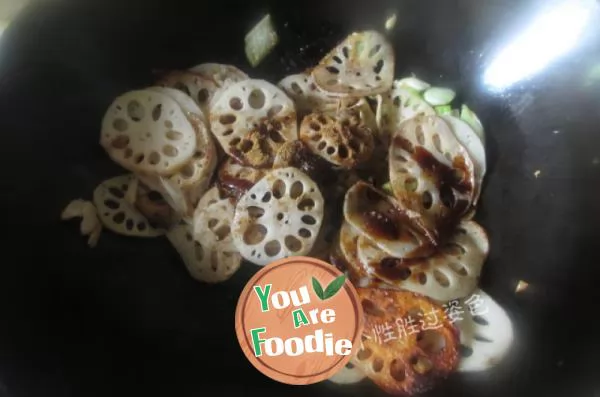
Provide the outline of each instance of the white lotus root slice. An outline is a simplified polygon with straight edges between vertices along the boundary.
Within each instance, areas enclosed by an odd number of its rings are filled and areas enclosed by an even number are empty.
[[[176,171],[192,158],[196,147],[196,136],[192,126],[178,104],[168,96],[151,90],[129,92],[117,98],[109,108],[103,120],[100,142],[112,159],[125,168],[137,172],[155,173],[162,175],[169,175]]]
[[[404,208],[390,196],[368,184],[361,181],[348,190],[345,197],[343,210],[346,221],[382,250],[393,256],[401,258],[411,258],[428,256],[432,251],[432,244],[422,225],[418,214]]]
[[[341,96],[364,96],[375,95],[389,90],[392,86],[394,74],[394,52],[392,46],[383,35],[374,31],[366,31],[351,34],[323,59],[318,66],[313,69],[312,75],[317,85],[324,91]]]
[[[328,380],[336,384],[346,385],[359,383],[366,378],[366,374],[351,362],[350,362],[345,366],[338,372],[330,378]]]
[[[347,169],[351,169],[362,163],[368,162],[373,152],[374,142],[372,131],[362,123],[358,114],[350,111],[341,113],[337,118],[324,113],[313,113],[306,116],[302,122],[300,129],[300,138],[312,151],[331,163]]]
[[[217,177],[217,183],[221,193],[229,197],[233,197],[237,200],[253,186],[257,182],[264,176],[265,171],[251,167],[242,165],[233,158],[228,157],[222,164],[219,169]]]
[[[302,116],[315,111],[322,111],[330,109],[335,109],[339,104],[339,98],[332,97],[321,89],[317,87],[309,70],[308,72],[291,75],[286,77],[279,82],[279,87],[284,90],[287,95],[294,101],[298,114]]]
[[[227,280],[239,269],[242,257],[237,251],[233,243],[230,227],[234,212],[234,206],[229,199],[220,197],[218,189],[214,186],[200,200],[194,213],[193,225],[178,226],[171,231],[167,235],[182,257],[191,275],[199,281],[210,283],[215,283]]]
[[[205,115],[209,115],[210,104],[216,94],[220,89],[220,85],[216,83],[213,79],[200,73],[189,71],[173,71],[162,78],[157,84],[159,85],[176,89],[184,93],[193,99],[202,110]]]
[[[389,161],[390,183],[395,196],[406,207],[421,214],[426,227],[436,242],[451,231],[453,227],[470,208],[475,192],[474,166],[468,152],[458,141],[447,123],[442,118],[435,116],[418,116],[403,123],[400,129],[393,136],[389,153]]]
[[[478,289],[468,297],[458,302],[463,312],[461,318],[455,324],[460,332],[460,348],[461,358],[458,371],[463,372],[472,372],[488,370],[498,364],[508,353],[512,344],[514,335],[512,321],[503,308],[483,290]],[[449,302],[448,307],[453,304]]]
[[[226,153],[248,165],[256,167],[271,167],[276,151],[284,142],[297,139],[297,129],[296,114],[293,102],[277,87],[263,80],[246,80],[234,84],[226,88],[211,108],[210,121],[212,131]]]
[[[347,271],[351,281],[356,285],[364,286],[371,278],[358,258],[357,245],[361,233],[346,221],[341,226],[334,248],[334,251],[331,256],[331,262],[339,268]]]
[[[487,169],[485,148],[481,139],[469,124],[468,124],[459,118],[449,115],[441,116],[450,126],[460,144],[466,149],[469,154],[474,166],[475,192],[473,201],[473,205],[476,205],[480,194],[484,177]]]
[[[367,239],[359,239],[358,248],[358,256],[362,263],[374,276],[395,287],[425,295],[439,301],[445,301],[462,298],[470,293],[476,288],[482,268],[489,252],[489,243],[485,230],[473,221],[464,221],[458,226],[449,240],[432,255],[426,258],[416,259],[403,259],[392,257]]]
[[[232,65],[213,63],[204,63],[193,67],[189,70],[192,72],[198,73],[211,79],[219,86],[222,87],[237,82],[249,79],[249,76],[238,68]]]
[[[275,260],[291,256],[307,255],[312,249],[320,230],[324,213],[324,201],[318,186],[305,174],[293,167],[272,170],[242,196],[237,205],[233,222],[233,237],[237,248],[244,258],[259,265],[265,265]]]
[[[61,214],[61,220],[70,220],[74,218],[81,218],[80,229],[81,236],[88,236],[88,244],[92,249],[96,246],[102,231],[102,225],[97,215],[97,210],[93,203],[80,199],[71,201]]]
[[[131,175],[124,175],[105,180],[94,190],[93,200],[98,212],[98,216],[103,225],[110,230],[118,234],[129,236],[142,237],[156,237],[164,234],[164,230],[157,229],[153,228],[145,217],[133,206],[125,200],[125,195],[129,185],[132,181],[134,177]]]

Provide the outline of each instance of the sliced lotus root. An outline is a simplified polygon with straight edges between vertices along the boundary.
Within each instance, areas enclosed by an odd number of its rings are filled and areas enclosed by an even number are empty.
[[[357,113],[351,112],[336,117],[321,113],[313,113],[306,116],[303,120],[300,129],[300,138],[312,151],[331,163],[347,169],[355,168],[356,166],[369,160],[373,152],[374,142],[372,131],[362,123]]]
[[[421,214],[425,225],[436,241],[451,232],[452,228],[469,209],[475,195],[474,170],[473,163],[466,149],[459,143],[449,126],[442,118],[435,116],[418,116],[403,123],[401,128],[393,136],[389,153],[389,167],[391,187],[397,199],[408,208]]]
[[[226,88],[211,108],[210,120],[211,130],[227,154],[231,155],[247,165],[258,167],[270,167],[277,151],[283,143],[297,139],[297,129],[296,114],[293,102],[288,98],[284,92],[275,86],[263,80],[247,80],[230,85]]]
[[[370,277],[360,261],[357,252],[357,243],[361,233],[347,222],[344,222],[341,227],[336,243],[335,242],[337,250],[334,251],[332,257],[332,261],[336,266],[347,270],[351,281],[356,285],[363,285]]]
[[[347,222],[381,249],[391,255],[401,258],[408,258],[423,257],[429,255],[432,251],[433,246],[425,230],[422,226],[420,216],[412,211],[404,209],[396,200],[370,185],[362,181],[357,183],[347,192],[344,203],[344,216]]]
[[[420,259],[402,259],[391,256],[368,241],[359,239],[358,246],[358,255],[361,262],[374,276],[395,287],[422,294],[439,301],[446,301],[464,297],[473,291],[477,286],[478,280],[489,251],[489,242],[484,229],[473,221],[464,221],[456,229],[447,242],[429,257]]]
[[[358,288],[358,294],[363,307],[365,321],[361,347],[356,356],[355,363],[371,380],[387,393],[408,396],[424,393],[434,387],[436,383],[450,374],[457,368],[459,361],[459,344],[457,331],[445,316],[443,308],[427,298],[405,291],[370,288]]]
[[[244,258],[259,265],[265,265],[275,260],[291,256],[307,255],[312,249],[320,230],[324,213],[324,201],[318,186],[305,174],[295,168],[290,167],[270,171],[241,197],[237,205],[233,222],[233,235],[236,246]]]
[[[204,63],[193,67],[189,70],[192,72],[198,73],[211,79],[219,86],[222,87],[237,82],[249,79],[248,75],[236,67],[232,65],[213,63]]]
[[[235,248],[231,235],[230,225],[233,217],[234,207],[229,199],[220,197],[217,187],[212,187],[200,200],[194,214],[192,227],[187,226],[170,232],[168,236],[171,240],[171,235],[175,235],[186,251],[182,252],[178,249],[184,260],[188,269],[193,277],[204,282],[215,283],[227,280],[239,269],[242,258]]]
[[[176,89],[186,94],[194,100],[202,110],[205,115],[209,115],[210,104],[214,96],[220,88],[220,85],[215,82],[212,78],[196,72],[188,71],[173,71],[162,78],[158,83],[159,85]]]
[[[513,339],[513,326],[510,318],[502,307],[483,290],[478,289],[464,300],[446,303],[447,310],[455,313],[455,323],[460,333],[460,348],[461,360],[458,370],[462,372],[471,372],[488,370],[500,362],[506,355],[510,349]]]
[[[130,175],[125,175],[109,179],[103,182],[95,189],[93,197],[94,205],[96,206],[99,219],[105,227],[116,233],[127,236],[146,237],[156,237],[164,234],[164,230],[157,229],[151,226],[149,222],[135,207],[130,205],[125,199],[125,194],[129,185],[134,177]]]
[[[160,192],[154,190],[142,183],[139,183],[133,203],[135,209],[143,215],[154,228],[167,230],[177,223],[181,218]],[[130,203],[131,203],[125,195],[125,200]],[[139,179],[134,177],[134,181]]]
[[[316,84],[324,91],[341,96],[364,96],[375,95],[389,90],[392,86],[394,75],[394,52],[391,45],[384,36],[374,31],[366,31],[351,34],[323,59],[318,66],[313,69],[312,75]]]
[[[292,167],[300,169],[321,186],[330,186],[336,183],[337,178],[337,174],[330,163],[321,157],[315,154],[300,140],[285,142],[278,151],[274,159],[273,168],[281,168]]]
[[[346,385],[359,383],[367,377],[353,362],[349,362],[338,372],[330,378],[328,380],[336,384]]]
[[[251,167],[242,165],[233,158],[227,158],[220,166],[217,177],[217,183],[221,193],[229,197],[233,197],[237,200],[253,186],[259,180],[264,176],[265,171]]]
[[[109,108],[103,120],[101,137],[100,142],[112,159],[125,168],[137,172],[156,173],[162,175],[169,175],[176,171],[192,158],[196,145],[196,136],[193,128],[178,104],[168,96],[151,90],[131,91],[117,98]]]
[[[299,116],[302,117],[307,114],[317,111],[323,111],[329,109],[336,109],[339,104],[339,98],[332,97],[327,93],[317,87],[310,72],[296,74],[288,76],[279,82],[279,87],[283,89],[288,96],[294,101]]]
[[[486,155],[485,148],[481,139],[469,124],[458,118],[450,115],[442,116],[443,119],[449,124],[453,131],[455,136],[459,142],[468,152],[473,163],[475,184],[476,189],[473,201],[473,205],[476,205],[481,191],[483,181],[486,171]]]
[[[205,124],[204,126],[206,129],[206,117],[205,115],[197,103],[188,95],[184,92],[180,90],[174,88],[159,86],[154,86],[147,89],[161,93],[170,97],[177,103],[188,117],[188,118],[193,125],[195,123],[192,121],[200,121]],[[191,115],[194,118],[190,118]]]

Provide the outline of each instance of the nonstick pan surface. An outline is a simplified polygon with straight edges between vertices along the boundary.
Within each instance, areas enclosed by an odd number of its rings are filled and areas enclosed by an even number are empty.
[[[487,129],[489,168],[477,219],[490,232],[491,252],[480,285],[507,309],[515,325],[516,340],[510,356],[494,370],[483,374],[454,376],[429,394],[444,396],[527,396],[600,395],[597,328],[596,321],[600,256],[598,237],[600,182],[600,33],[597,7],[584,14],[587,21],[561,56],[530,76],[496,91],[484,84],[485,73],[500,52],[520,35],[539,14],[566,1],[464,0],[424,1],[213,1],[44,1],[34,2],[6,32],[0,46],[0,117],[3,221],[2,260],[0,275],[0,396],[241,395],[327,396],[384,395],[372,385],[341,387],[326,383],[295,388],[271,381],[254,369],[242,354],[234,334],[234,311],[238,295],[255,268],[248,265],[228,283],[212,286],[198,284],[188,274],[166,240],[135,240],[104,233],[96,250],[89,250],[74,226],[58,222],[60,211],[71,199],[89,195],[100,181],[121,172],[98,146],[100,119],[114,97],[127,90],[151,84],[159,72],[211,61],[235,64],[253,76],[274,81],[312,65],[350,31],[365,28],[380,28],[391,11],[398,13],[397,27],[391,38],[397,55],[397,75],[413,73],[434,84],[453,87],[480,116]],[[252,70],[243,57],[243,36],[266,11],[271,12],[282,39],[277,49],[257,68]],[[549,46],[565,44],[542,41],[514,61],[514,66],[539,59]],[[568,15],[555,29],[571,33],[574,17]],[[518,280],[526,280],[532,287],[518,296],[513,291]]]

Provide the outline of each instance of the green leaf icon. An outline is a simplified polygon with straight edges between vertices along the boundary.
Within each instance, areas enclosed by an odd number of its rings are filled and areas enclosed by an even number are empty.
[[[316,278],[312,277],[312,283],[313,289],[318,297],[322,300],[324,300],[324,292],[322,287],[319,282]]]
[[[346,275],[341,275],[334,280],[329,284],[325,290],[323,300],[325,300],[331,298],[336,295],[338,291],[342,288],[346,280]]]

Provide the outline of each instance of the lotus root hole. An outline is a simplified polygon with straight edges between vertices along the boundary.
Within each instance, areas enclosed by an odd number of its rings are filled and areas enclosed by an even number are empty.
[[[424,285],[427,283],[427,277],[426,273],[422,272],[421,272],[417,274],[417,279],[419,283],[419,284]]]
[[[372,364],[372,368],[375,373],[380,373],[383,368],[384,364],[383,360],[379,357],[377,357],[373,360]]]
[[[414,370],[418,373],[422,375],[428,372],[433,368],[433,364],[431,360],[429,358],[422,356],[415,356],[411,358],[410,363]]]
[[[401,97],[398,96],[394,97],[393,101],[393,105],[396,107],[400,107],[401,101],[400,103],[400,98]]]
[[[119,208],[120,206],[120,204],[116,201],[109,199],[108,199],[104,201],[104,204],[110,209],[115,210]]]
[[[168,130],[166,134],[167,139],[174,141],[177,141],[183,138],[183,134],[177,131],[172,130]]]
[[[490,339],[481,335],[477,334],[474,337],[475,340],[481,342],[488,343],[492,343],[494,342]]]
[[[347,147],[344,145],[340,145],[338,148],[338,154],[340,158],[344,159],[348,158],[348,154],[349,155]]]
[[[361,349],[357,354],[357,359],[361,361],[363,361],[367,359],[372,355],[372,350],[369,348],[365,348],[367,349]]]
[[[318,144],[317,149],[320,151],[322,151],[327,145],[328,144],[324,141],[322,141]]]
[[[381,44],[377,44],[372,48],[371,49],[368,54],[369,58],[373,58],[380,50],[381,48]]]
[[[278,213],[276,217],[278,221],[282,221],[284,217],[283,213]]]
[[[191,234],[190,233],[186,233],[185,236],[185,237],[188,242],[192,242],[193,240],[193,238]]]
[[[236,120],[237,119],[235,115],[231,114],[227,114],[219,117],[219,122],[224,125],[226,125],[233,124]]]
[[[328,147],[327,148],[326,153],[329,155],[333,155],[335,152],[336,151],[334,147],[330,146]]]
[[[460,245],[455,243],[448,243],[444,248],[444,252],[449,255],[457,257],[459,257],[465,254],[466,253],[466,249]]]
[[[416,128],[415,132],[417,140],[420,145],[425,145],[425,135],[423,129],[421,125],[418,125]]]
[[[186,85],[179,81],[173,85],[173,88],[183,92],[187,95],[190,96],[191,93],[190,92]]]
[[[271,107],[268,112],[267,115],[268,118],[272,118],[278,114],[283,110],[283,106],[281,105],[275,105]]]
[[[231,140],[229,144],[231,147],[235,147],[238,146],[241,141],[241,139],[240,137],[236,137]]]
[[[209,229],[212,230],[214,229],[219,222],[217,219],[213,218],[210,218],[207,224]]]
[[[169,120],[165,120],[164,125],[167,129],[169,129],[173,128],[173,123]]]
[[[137,228],[140,232],[144,232],[147,228],[147,226],[145,222],[140,222],[137,224]]]
[[[258,219],[262,217],[264,215],[265,211],[263,208],[256,206],[249,206],[247,209],[248,215],[253,219]]]
[[[162,104],[157,104],[152,110],[152,118],[154,121],[158,121],[160,119],[162,112]]]
[[[473,349],[465,345],[461,344],[459,347],[459,350],[461,357],[465,357],[466,358],[472,356],[473,352]]]
[[[345,367],[349,369],[353,369],[354,368],[354,364],[353,364],[350,362],[348,362]]]
[[[335,85],[340,81],[337,79],[330,79],[326,81],[326,85],[331,86]]]
[[[456,202],[455,198],[454,193],[450,187],[446,185],[445,185],[440,188],[440,199],[443,205],[448,208],[452,208],[454,207]]]
[[[194,166],[191,164],[187,164],[182,168],[181,172],[181,176],[185,179],[188,179],[192,177],[194,174]]]
[[[261,200],[263,203],[267,203],[271,200],[272,194],[271,196],[271,192],[266,192],[263,196]]]
[[[138,153],[140,154],[136,154],[134,158],[134,162],[135,164],[139,164],[142,163],[145,158],[145,155],[142,153]]]
[[[463,264],[456,262],[452,262],[452,261],[448,263],[449,266],[454,272],[463,277],[469,276],[469,272],[467,268]]]
[[[250,93],[248,97],[248,102],[251,108],[258,110],[263,108],[265,106],[265,102],[266,100],[265,95],[262,90],[258,89],[253,89]]]
[[[433,199],[431,194],[429,191],[425,191],[422,195],[422,205],[424,209],[428,210],[432,207]]]
[[[443,154],[444,153],[442,147],[441,140],[439,134],[437,134],[437,133],[433,135],[432,139],[436,150],[441,154]]]
[[[273,195],[276,199],[280,199],[285,195],[286,191],[286,184],[281,179],[277,179],[274,183],[272,187]]]
[[[381,309],[372,301],[368,299],[363,299],[361,303],[364,311],[367,315],[378,317],[385,317],[385,312]]]
[[[204,258],[204,250],[202,246],[202,245],[197,242],[195,242],[194,247],[194,251],[195,257],[198,262],[201,262]]]
[[[111,142],[111,146],[116,149],[124,149],[129,145],[130,141],[129,137],[125,135],[119,135]]]
[[[178,155],[178,149],[175,147],[171,145],[165,145],[162,149],[162,153],[167,156],[170,157],[174,157]]]
[[[244,140],[241,142],[240,149],[243,153],[247,153],[251,150],[253,146],[253,142],[249,140]]]
[[[269,137],[274,143],[278,143],[280,144],[285,142],[285,140],[281,134],[276,130],[275,129],[271,129],[269,132]]]
[[[230,227],[227,225],[222,225],[221,227],[217,228],[214,232],[215,236],[216,234],[217,241],[221,241],[228,237],[230,234]]]
[[[125,220],[125,213],[121,211],[119,211],[113,216],[112,220],[117,224],[122,224]]]
[[[405,178],[404,186],[407,192],[414,192],[417,190],[418,186],[418,181],[416,178],[410,177],[406,179]]]
[[[229,104],[232,110],[240,111],[243,107],[243,103],[240,97],[234,97],[230,99]]]
[[[450,285],[450,281],[446,275],[442,272],[438,270],[434,270],[433,275],[435,280],[443,287],[449,287]]]
[[[391,362],[390,367],[390,374],[395,381],[399,382],[403,382],[406,378],[405,366],[404,365],[401,360],[395,359]]]
[[[298,205],[298,209],[302,211],[309,211],[313,209],[315,205],[315,201],[309,198],[304,198]]]
[[[143,106],[137,100],[133,100],[128,103],[127,108],[127,113],[130,118],[134,121],[137,122],[141,121],[144,117],[145,113],[145,110]]]
[[[261,243],[265,239],[267,232],[266,227],[260,224],[251,224],[245,231],[243,235],[243,240],[246,244],[251,245],[255,245]]]
[[[303,246],[302,242],[297,238],[295,236],[289,235],[284,238],[285,246],[292,252],[297,252],[301,250]]]
[[[474,315],[472,318],[474,322],[480,325],[485,326],[489,325],[489,322],[483,317],[478,315]]]
[[[154,165],[158,164],[160,162],[161,158],[160,154],[158,152],[154,151],[152,152],[151,152],[148,158],[148,160],[149,164]]]
[[[309,230],[305,228],[300,228],[302,229],[299,229],[298,233],[302,238],[307,239],[311,237],[312,237],[312,232]]]
[[[425,353],[430,354],[437,354],[445,348],[446,344],[446,340],[443,335],[439,332],[435,330],[424,330],[419,333],[418,341],[417,344]]]
[[[133,154],[133,150],[129,148],[127,148],[124,153],[124,158],[127,159],[131,158]]]
[[[133,230],[133,229],[135,225],[134,221],[131,219],[127,219],[125,223],[126,229],[130,231]]]
[[[113,187],[109,188],[109,193],[118,198],[124,198],[125,195],[124,190],[127,190],[128,186],[126,186],[123,190]]]
[[[308,225],[315,225],[316,223],[316,219],[313,217],[309,215],[305,215],[301,217],[302,222]]]
[[[309,126],[313,131],[317,131],[317,132],[321,130],[321,126],[317,123],[315,122],[311,122],[310,121]]]
[[[340,73],[339,69],[337,67],[333,66],[330,66],[326,67],[326,69],[329,73],[334,74],[336,75]]]
[[[321,140],[322,139],[322,135],[318,133],[317,133],[313,135],[312,135],[311,139],[312,141],[317,142]]]
[[[121,118],[118,118],[113,121],[113,128],[116,130],[120,132],[123,132],[127,130],[128,126],[128,125],[127,121]]]
[[[303,90],[302,89],[297,82],[292,82],[291,85],[291,90],[297,95],[301,95],[303,94]]]
[[[209,93],[207,89],[205,88],[202,89],[198,91],[197,97],[198,103],[201,104],[205,103],[209,98]]]
[[[280,253],[281,249],[281,245],[278,240],[273,240],[265,244],[264,250],[267,256],[272,257],[273,257]]]
[[[292,185],[290,191],[290,198],[295,199],[301,196],[304,191],[303,183],[299,181],[295,181]]]
[[[343,56],[347,59],[349,58],[349,48],[346,46],[342,48],[342,52]]]

